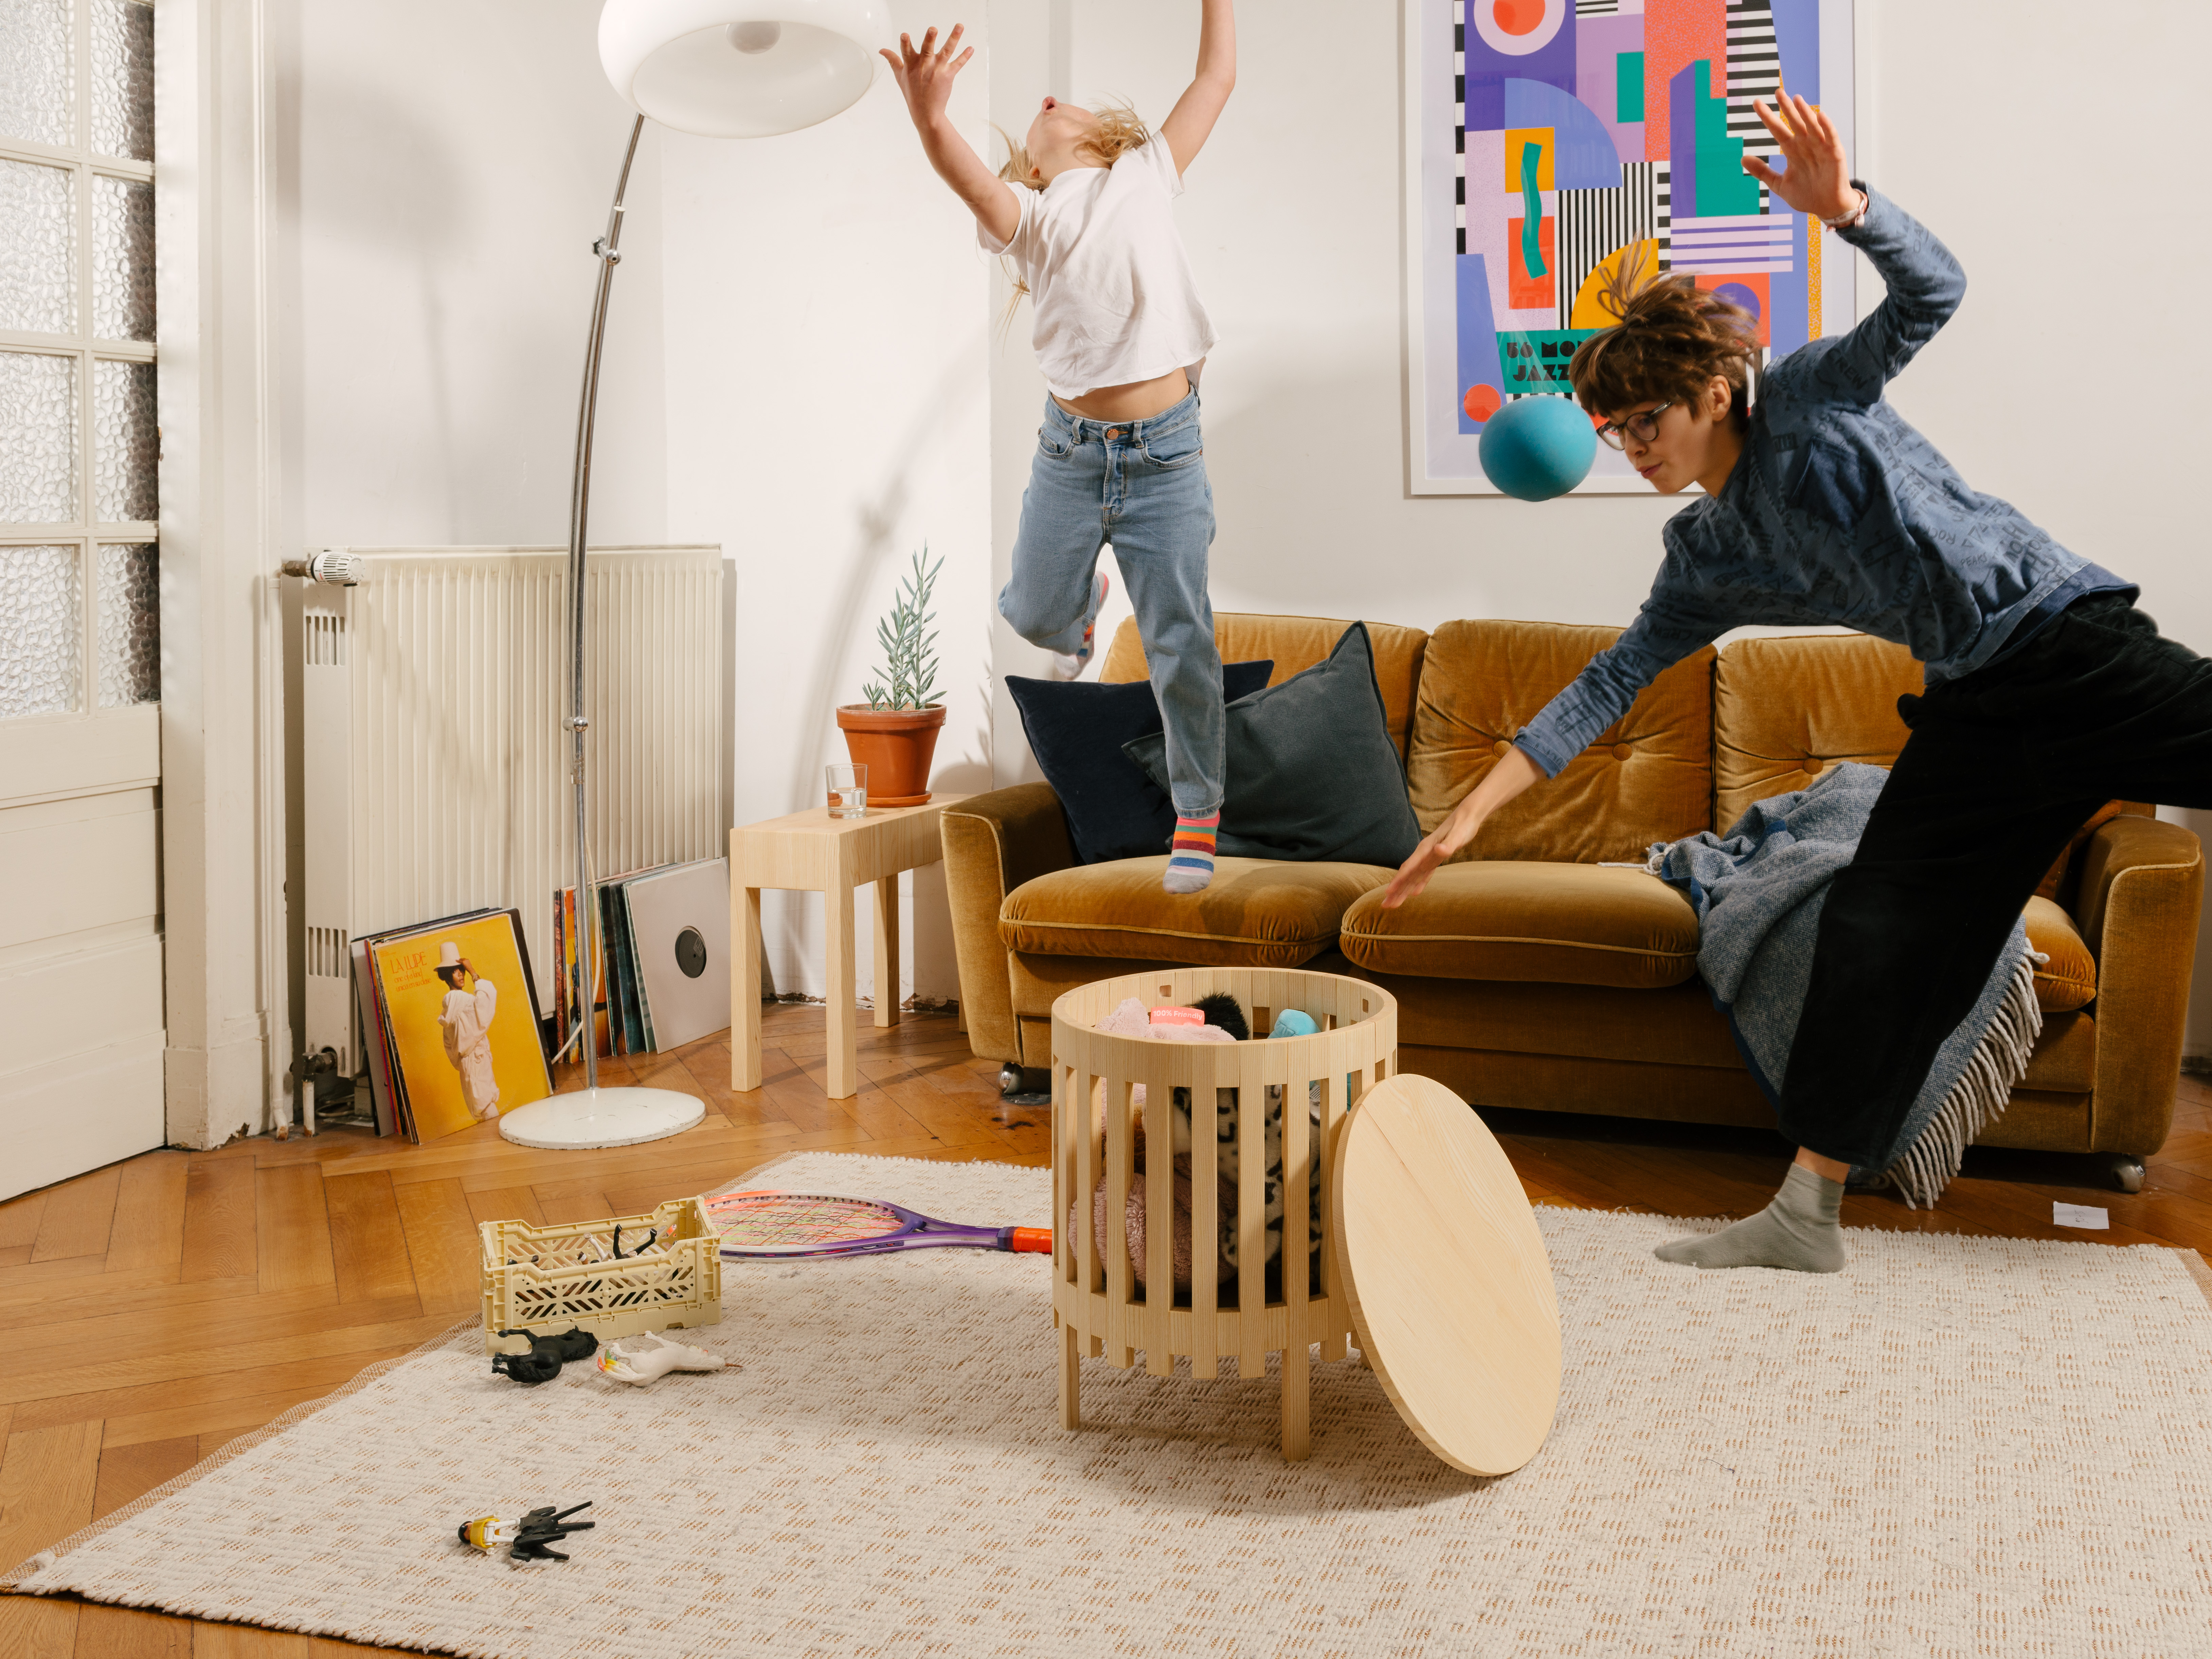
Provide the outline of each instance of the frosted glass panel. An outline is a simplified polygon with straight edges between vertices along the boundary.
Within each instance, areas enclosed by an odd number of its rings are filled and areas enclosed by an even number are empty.
[[[68,0],[5,0],[0,6],[0,136],[64,147],[76,143],[70,109],[71,16]]]
[[[153,17],[151,6],[131,0],[88,0],[92,9],[91,149],[100,155],[150,161],[153,157]]]
[[[151,364],[99,360],[94,366],[94,517],[101,522],[154,520],[157,514],[156,474],[158,451],[155,401],[155,368]]]
[[[76,320],[75,218],[71,173],[66,169],[0,158],[0,327],[50,333],[73,333]]]
[[[91,179],[94,222],[93,281],[94,334],[99,338],[152,341],[155,337],[154,194],[151,184],[96,175]]]
[[[57,523],[77,519],[79,429],[76,360],[73,357],[0,350],[0,523]]]
[[[70,712],[76,706],[82,632],[82,580],[76,546],[0,546],[0,718]]]
[[[151,544],[101,544],[97,550],[98,591],[99,706],[111,708],[160,701],[158,547]]]

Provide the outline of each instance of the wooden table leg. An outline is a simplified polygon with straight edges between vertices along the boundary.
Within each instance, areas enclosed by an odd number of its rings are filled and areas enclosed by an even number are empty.
[[[856,972],[854,890],[851,884],[841,881],[824,895],[827,1019],[826,1094],[831,1099],[850,1098],[857,1091]]]
[[[873,968],[876,992],[874,998],[874,1024],[878,1028],[890,1028],[899,1024],[901,998],[901,942],[898,874],[894,873],[881,877],[873,884],[875,922]]]
[[[762,967],[761,889],[733,887],[732,939],[738,971],[732,979],[732,1088],[741,1092],[761,1087]]]

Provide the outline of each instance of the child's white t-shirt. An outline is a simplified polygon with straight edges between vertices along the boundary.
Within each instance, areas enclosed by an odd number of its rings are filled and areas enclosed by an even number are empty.
[[[1057,174],[1042,191],[1013,185],[1021,215],[1011,240],[1000,246],[978,222],[978,241],[988,252],[1009,255],[1030,290],[1035,313],[1033,343],[1050,392],[1070,399],[1101,387],[1146,380],[1199,362],[1217,343],[1173,219],[1171,200],[1184,189],[1168,142],[1156,132],[1146,143],[1122,154],[1109,168],[1079,166]]]

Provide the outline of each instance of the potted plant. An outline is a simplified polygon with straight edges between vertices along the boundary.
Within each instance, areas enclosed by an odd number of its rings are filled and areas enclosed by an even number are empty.
[[[853,763],[867,766],[867,799],[869,806],[918,806],[931,799],[927,784],[935,745],[946,711],[933,699],[938,669],[929,601],[941,559],[934,565],[926,563],[927,546],[917,555],[891,611],[878,623],[878,641],[884,659],[881,669],[862,689],[866,702],[841,706],[836,713]]]

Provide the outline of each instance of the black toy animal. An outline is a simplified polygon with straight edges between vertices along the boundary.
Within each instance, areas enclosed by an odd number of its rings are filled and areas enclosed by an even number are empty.
[[[522,1328],[500,1331],[500,1336],[525,1336],[532,1340],[531,1351],[522,1354],[496,1353],[491,1357],[492,1371],[532,1387],[558,1376],[563,1363],[589,1358],[599,1348],[596,1335],[578,1327],[567,1331],[539,1336]]]

